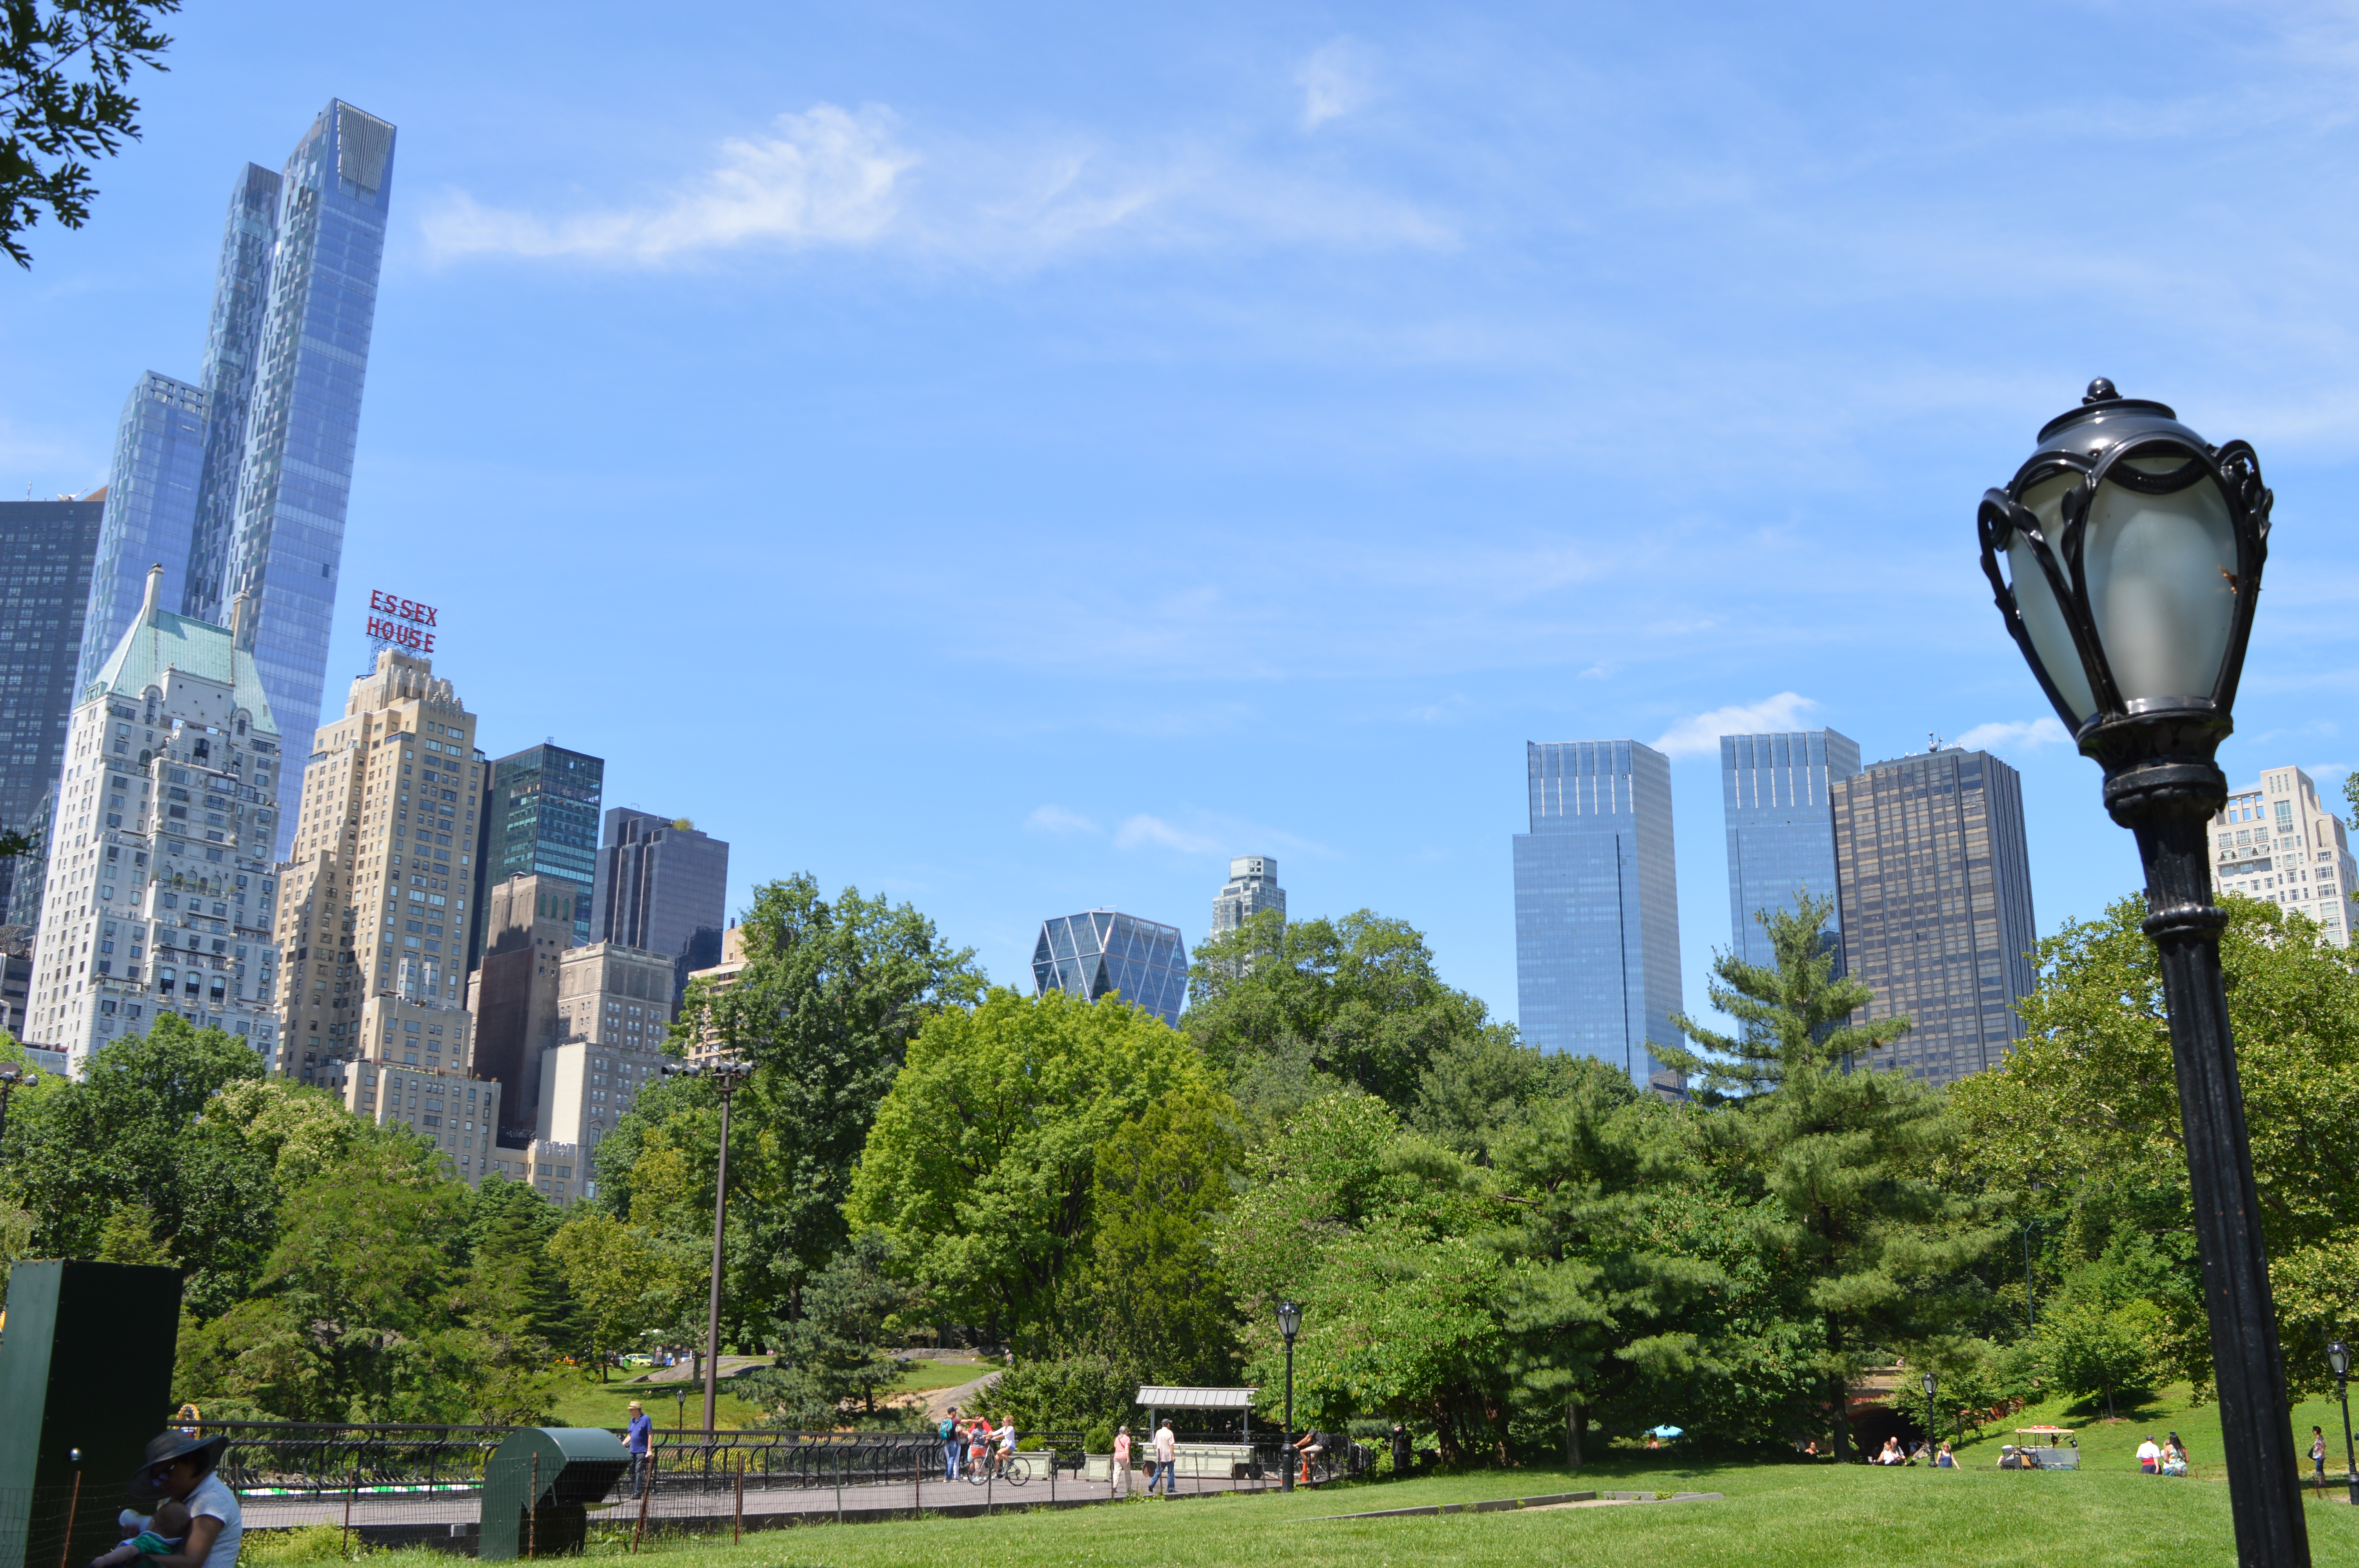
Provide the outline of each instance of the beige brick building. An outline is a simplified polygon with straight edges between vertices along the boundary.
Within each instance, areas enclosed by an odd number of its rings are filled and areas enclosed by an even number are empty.
[[[744,927],[731,926],[723,936],[723,963],[709,968],[691,972],[689,982],[703,981],[709,991],[723,990],[734,984],[746,965]],[[721,1054],[723,1044],[716,1030],[707,1025],[701,1030],[698,1041],[685,1053],[690,1062],[704,1062]]]
[[[543,1141],[576,1144],[587,1154],[595,1148],[644,1087],[660,1075],[670,1013],[671,989],[677,969],[669,957],[614,943],[601,943],[570,950],[560,957],[558,1000],[560,1044],[543,1051],[537,1135]]]
[[[2265,770],[2259,782],[2234,791],[2212,825],[2215,885],[2223,892],[2233,892],[2293,908],[2319,922],[2328,938],[2343,947],[2350,946],[2351,895],[2359,889],[2359,862],[2354,862],[2343,821],[2321,805],[2313,781],[2301,769],[2288,766]]]
[[[278,997],[282,1044],[275,1067],[282,1075],[337,1090],[354,1113],[431,1135],[470,1181],[485,1172],[504,1087],[474,1078],[473,1022],[462,999],[474,849],[485,763],[473,747],[475,720],[426,659],[386,649],[371,673],[353,681],[343,717],[318,729],[307,767],[291,859],[280,867],[276,930],[284,954]]]

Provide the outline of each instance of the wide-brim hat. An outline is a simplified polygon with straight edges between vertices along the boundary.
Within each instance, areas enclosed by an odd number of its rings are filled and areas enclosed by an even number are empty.
[[[154,1474],[158,1467],[193,1455],[202,1454],[206,1472],[216,1466],[230,1440],[225,1434],[206,1439],[183,1432],[165,1432],[147,1443],[142,1463],[127,1482],[126,1490],[132,1502],[143,1506],[157,1504],[168,1496],[158,1484]]]

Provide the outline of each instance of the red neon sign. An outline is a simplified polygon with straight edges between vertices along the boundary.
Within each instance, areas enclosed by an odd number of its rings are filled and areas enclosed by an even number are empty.
[[[424,629],[438,624],[437,608],[379,590],[371,593],[367,636],[389,644],[429,654],[434,650],[435,633]]]

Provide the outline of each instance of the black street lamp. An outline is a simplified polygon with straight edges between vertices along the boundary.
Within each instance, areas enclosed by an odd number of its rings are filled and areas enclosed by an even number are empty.
[[[0,1138],[4,1138],[6,1114],[9,1100],[17,1088],[29,1085],[39,1076],[38,1070],[30,1067],[20,1069],[13,1065],[0,1065]]]
[[[715,1084],[721,1101],[714,1226],[712,1253],[708,1325],[703,1370],[703,1428],[708,1444],[713,1439],[716,1430],[718,1330],[722,1294],[731,1098],[751,1073],[750,1064],[736,1059],[716,1058],[685,1065],[666,1065],[665,1074],[704,1078]]]
[[[2110,815],[2136,836],[2151,912],[2143,927],[2158,948],[2179,1091],[2240,1564],[2252,1568],[2301,1568],[2310,1562],[2296,1455],[2220,957],[2224,914],[2212,903],[2208,825],[2225,805],[2226,781],[2212,758],[2227,734],[2265,560],[2272,500],[2249,444],[2209,445],[2161,403],[2124,398],[2100,378],[2079,406],[2043,427],[2037,448],[2006,489],[1986,491],[1977,516],[1983,565],[2007,627],[2082,752],[2104,768],[2104,799]]]
[[[1282,1491],[1291,1491],[1294,1487],[1291,1422],[1294,1346],[1300,1323],[1300,1307],[1291,1299],[1280,1302],[1277,1309],[1277,1322],[1285,1342],[1286,1364],[1280,1462]]]
[[[2329,1363],[2336,1377],[2338,1398],[2341,1403],[2346,1441],[2346,1482],[2348,1499],[2354,1508],[2359,1508],[2359,1455],[2354,1455],[2353,1434],[2348,1400],[2348,1379],[2352,1359],[2349,1347],[2338,1339],[2328,1346]]]
[[[1926,1439],[1929,1468],[1932,1458],[1931,1450],[1937,1442],[1937,1435],[1935,1400],[1938,1386],[1936,1374],[1929,1369],[1922,1374],[1921,1385],[1927,1402]]]

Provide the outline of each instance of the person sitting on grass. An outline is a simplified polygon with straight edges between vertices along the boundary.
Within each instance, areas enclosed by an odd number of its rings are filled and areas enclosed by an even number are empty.
[[[1932,1467],[1957,1468],[1956,1458],[1951,1444],[1948,1440],[1942,1440],[1932,1462]]]
[[[1872,1463],[1884,1465],[1905,1465],[1907,1457],[1897,1435],[1888,1436],[1882,1449],[1875,1456]]]
[[[2136,1455],[2143,1474],[2153,1475],[2159,1474],[2163,1450],[2150,1434],[2142,1441],[2136,1451]]]
[[[2189,1465],[2187,1452],[2180,1436],[2175,1431],[2169,1433],[2164,1444],[2161,1472],[2164,1476],[2183,1477],[2188,1475]]]

